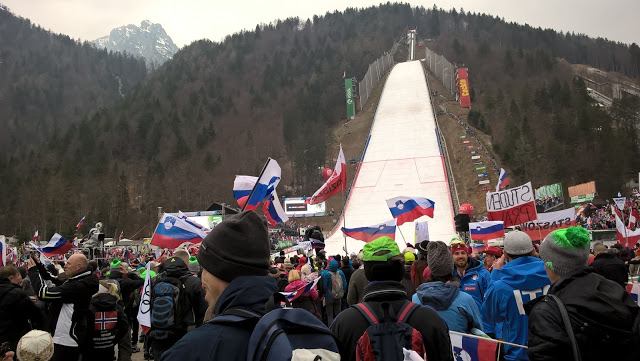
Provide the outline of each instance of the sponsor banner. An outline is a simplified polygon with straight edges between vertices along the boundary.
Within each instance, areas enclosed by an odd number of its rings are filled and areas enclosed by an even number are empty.
[[[561,182],[554,184],[543,186],[535,189],[535,195],[536,203],[539,212],[546,212],[554,208],[560,207],[564,205],[564,200],[562,186]]]
[[[304,217],[325,216],[327,215],[326,210],[326,206],[325,202],[318,203],[313,205],[306,203],[307,197],[299,197],[297,198],[284,198],[284,211],[288,217]]]
[[[477,154],[477,152],[475,151],[470,151],[470,154],[473,155]]]
[[[462,135],[458,137],[461,139],[465,139],[466,137],[466,135]]]
[[[459,93],[460,103],[461,107],[470,107],[470,90],[467,69],[465,68],[457,68],[457,82]]]
[[[471,159],[474,160],[480,159],[480,156],[472,156]]]
[[[469,140],[465,140],[461,143],[465,144],[469,144],[471,142]]]
[[[481,174],[477,174],[477,177],[481,178],[482,177],[488,177],[488,173],[479,173]]]
[[[480,166],[475,168],[476,172],[478,170],[485,170],[486,168],[486,166]]]
[[[475,148],[471,145],[469,145],[464,148],[468,150],[470,149],[472,149]]]
[[[473,163],[475,164],[473,165],[480,165],[484,163],[482,161],[478,161]]]
[[[487,184],[491,183],[490,182],[490,180],[481,180],[481,182],[480,180],[478,184],[480,185]],[[484,191],[484,188],[483,189]]]
[[[535,194],[530,182],[521,186],[497,192],[490,192],[486,194],[486,203],[489,221],[503,221],[505,227],[507,227],[533,221],[537,219],[537,214],[535,204]]]
[[[585,202],[592,201],[595,196],[596,192],[596,188],[595,181],[591,181],[586,183],[580,184],[574,186],[568,187],[568,192],[571,199],[571,203],[580,203]]]
[[[347,110],[347,118],[349,119],[353,119],[355,115],[355,104],[353,96],[353,88],[352,79],[350,78],[346,78],[345,81],[346,102]]]
[[[532,240],[541,240],[552,232],[558,229],[567,228],[576,225],[576,213],[574,208],[569,208],[563,210],[538,214],[538,218],[536,221],[523,223],[519,226],[521,230],[529,235]]]
[[[491,187],[484,187],[480,190],[485,191],[490,191],[494,189]]]

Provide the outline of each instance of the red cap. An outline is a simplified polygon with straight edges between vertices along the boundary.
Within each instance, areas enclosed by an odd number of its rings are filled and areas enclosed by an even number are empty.
[[[489,246],[485,248],[486,249],[482,252],[491,255],[493,255],[497,257],[501,257],[502,256],[502,252],[500,249],[500,248],[493,246]]]
[[[301,265],[305,265],[307,261],[307,258],[305,257],[301,257],[299,260],[299,264]]]

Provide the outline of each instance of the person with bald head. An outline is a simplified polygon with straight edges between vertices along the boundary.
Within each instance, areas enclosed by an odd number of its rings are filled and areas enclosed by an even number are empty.
[[[50,304],[47,321],[45,323],[46,329],[53,336],[54,344],[54,354],[52,360],[76,361],[80,359],[81,352],[87,345],[87,329],[95,327],[94,325],[87,325],[86,318],[91,298],[99,290],[99,281],[88,266],[88,259],[82,254],[74,254],[69,258],[64,267],[65,278],[63,280],[52,274],[40,263],[39,256],[29,258],[27,264],[29,276],[36,296],[41,300]],[[46,280],[50,280],[54,285],[53,287],[47,286]]]

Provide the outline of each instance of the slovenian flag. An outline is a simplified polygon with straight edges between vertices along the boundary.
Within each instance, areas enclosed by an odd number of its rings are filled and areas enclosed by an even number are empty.
[[[434,214],[434,202],[426,198],[416,197],[405,197],[401,196],[386,200],[388,206],[394,218],[397,219],[397,225],[400,226],[406,222],[410,222],[424,215],[426,215],[433,218]]]
[[[302,287],[296,291],[292,292],[281,292],[287,299],[290,303],[291,302],[314,289],[321,278],[322,277],[317,277],[313,282],[309,282],[305,287]]]
[[[63,255],[73,248],[73,244],[63,237],[56,232],[52,237],[48,244],[43,247],[36,247],[36,250],[43,254],[45,256],[49,258],[55,255]]]
[[[152,237],[150,244],[162,248],[174,249],[186,242],[194,243],[200,243],[206,236],[205,232],[190,224],[184,220],[174,216],[165,213],[161,219]]]
[[[510,184],[508,176],[506,172],[503,168],[501,168],[496,188],[496,192],[497,192],[504,188],[509,187]]]
[[[266,217],[269,224],[274,227],[279,223],[284,223],[289,219],[281,205],[276,192],[275,189],[267,198],[263,205],[263,213]]]
[[[384,236],[390,237],[390,238],[395,240],[396,226],[396,219],[368,227],[348,228],[341,228],[342,232],[347,236],[355,239],[363,241],[367,243]]]
[[[234,181],[233,194],[234,198],[236,199],[239,206],[242,207],[245,205],[248,198],[257,181],[258,177],[252,176],[241,175],[237,175]]]
[[[504,229],[504,221],[486,221],[484,222],[473,222],[469,223],[469,228],[472,240],[479,240],[484,241],[497,238],[504,237],[505,234]]]
[[[251,192],[243,209],[244,210],[255,210],[264,199],[275,190],[281,178],[281,169],[278,163],[273,159],[269,158],[263,170]]]
[[[450,331],[450,338],[453,351],[454,360],[488,361],[493,361],[497,359],[496,355],[498,343],[497,341],[489,338],[480,337],[467,334]]]
[[[76,228],[79,229],[80,229],[80,227],[84,224],[85,218],[86,217],[82,217],[82,219],[77,223]]]

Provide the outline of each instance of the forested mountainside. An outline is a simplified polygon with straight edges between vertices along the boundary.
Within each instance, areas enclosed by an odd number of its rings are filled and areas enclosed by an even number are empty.
[[[26,151],[43,142],[57,142],[61,133],[65,132],[68,126],[99,107],[108,105],[125,94],[146,76],[146,68],[143,60],[127,55],[98,50],[87,42],[81,43],[65,35],[51,33],[23,18],[18,17],[0,6],[0,130],[0,154],[4,155],[2,161],[19,151]]]
[[[55,230],[70,233],[78,218],[87,215],[87,222],[104,221],[109,233],[118,227],[127,234],[147,235],[153,230],[159,205],[168,211],[204,209],[214,200],[232,203],[232,187],[234,174],[257,174],[269,155],[278,160],[284,170],[279,195],[310,195],[322,181],[318,167],[333,165],[335,153],[326,161],[326,145],[333,143],[330,130],[345,119],[343,72],[362,80],[369,64],[403,38],[407,30],[415,27],[430,47],[470,66],[474,115],[485,131],[491,132],[505,161],[513,168],[515,178],[538,180],[582,172],[580,161],[570,159],[552,167],[548,176],[518,165],[525,156],[508,155],[530,152],[525,146],[507,153],[513,139],[531,133],[539,134],[534,140],[520,140],[514,145],[534,143],[540,154],[532,162],[556,162],[577,140],[566,139],[557,146],[550,144],[562,135],[545,136],[549,123],[544,119],[583,122],[582,109],[587,109],[588,124],[601,124],[603,132],[619,132],[614,123],[609,129],[602,123],[611,115],[593,108],[569,75],[563,73],[556,57],[618,70],[634,77],[635,47],[510,24],[492,16],[411,7],[406,4],[385,4],[375,7],[334,12],[304,20],[292,18],[255,26],[255,30],[229,35],[223,42],[197,41],[179,51],[171,60],[111,106],[99,107],[84,113],[78,121],[59,129],[57,140],[1,160],[0,176],[8,185],[0,189],[0,228],[28,238],[36,227],[50,234]],[[570,93],[568,100],[547,95],[534,102],[538,88],[550,92],[557,86]],[[592,143],[584,148],[598,153],[609,143]],[[520,96],[523,85],[529,83],[531,98]],[[570,48],[586,49],[585,56],[566,53]],[[588,132],[574,127],[572,133]],[[347,159],[360,156],[346,153]],[[616,61],[608,62],[614,52]]]
[[[467,117],[468,122],[484,133],[491,135],[492,147],[502,163],[511,170],[512,183],[533,181],[535,186],[561,182],[565,187],[595,179],[599,191],[604,199],[615,195],[629,179],[635,179],[640,165],[637,128],[640,122],[640,98],[632,96],[614,100],[610,108],[601,107],[588,96],[586,84],[575,76],[570,63],[581,63],[629,77],[638,87],[640,71],[640,48],[635,44],[627,45],[584,36],[505,23],[496,18],[470,15],[462,11],[440,16],[440,33],[436,40],[424,43],[436,52],[443,55],[450,61],[469,68],[472,105]]]

